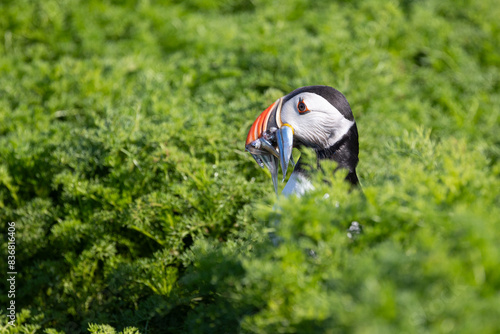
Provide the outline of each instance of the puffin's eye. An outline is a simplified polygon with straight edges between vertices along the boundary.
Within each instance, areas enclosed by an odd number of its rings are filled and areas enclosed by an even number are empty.
[[[306,105],[302,99],[300,99],[297,105],[297,108],[300,114],[303,114],[309,111],[309,110]]]

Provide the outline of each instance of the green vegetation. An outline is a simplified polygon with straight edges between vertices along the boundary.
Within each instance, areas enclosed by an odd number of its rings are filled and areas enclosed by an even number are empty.
[[[0,203],[2,278],[6,270],[8,220],[16,222],[17,327],[6,326],[7,280],[0,282],[0,328],[10,333],[376,333],[498,333],[500,329],[500,118],[500,7],[496,0],[426,1],[264,1],[260,0],[159,2],[154,1],[2,0],[0,4]],[[275,198],[270,178],[243,149],[246,132],[257,115],[275,99],[302,85],[329,84],[346,94],[357,121],[360,137],[360,162],[358,170],[363,190],[349,192],[340,175],[331,176],[334,166],[324,165],[329,184],[316,180],[316,190],[301,198]],[[365,233],[349,239],[346,231],[352,221],[361,222]],[[280,241],[276,246],[270,241],[270,232]]]

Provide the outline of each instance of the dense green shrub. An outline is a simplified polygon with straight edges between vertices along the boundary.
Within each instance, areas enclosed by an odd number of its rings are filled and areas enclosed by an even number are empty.
[[[0,224],[16,221],[17,327],[7,327],[3,305],[0,327],[9,332],[182,333],[438,332],[500,332],[500,253],[499,242],[500,190],[500,8],[495,1],[300,1],[187,1],[182,3],[139,1],[6,1],[0,2]],[[350,101],[360,132],[360,177],[363,189],[350,191],[328,163],[316,181],[316,189],[302,198],[275,198],[269,177],[242,148],[247,130],[260,111],[291,89],[310,84],[328,84],[341,90]],[[361,222],[365,233],[349,237],[346,230],[353,221]],[[1,281],[0,305],[8,303],[6,280]],[[6,233],[1,232],[1,258],[6,259]]]

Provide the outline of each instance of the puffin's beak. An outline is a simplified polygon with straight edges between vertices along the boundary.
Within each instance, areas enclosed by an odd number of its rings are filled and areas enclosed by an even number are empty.
[[[290,160],[294,165],[292,155],[294,129],[290,125],[281,123],[281,111],[283,98],[280,98],[262,112],[254,122],[251,127],[246,140],[246,150],[251,153],[254,158],[262,168],[266,166],[271,173],[276,194],[278,188],[277,184],[278,162],[278,158],[283,174],[283,181],[285,178]]]

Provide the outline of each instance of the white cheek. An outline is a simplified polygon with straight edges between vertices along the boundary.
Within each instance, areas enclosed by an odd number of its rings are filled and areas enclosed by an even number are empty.
[[[294,129],[297,139],[302,141],[311,143],[324,148],[330,147],[342,138],[347,133],[354,123],[353,121],[350,121],[343,117],[340,113],[336,114],[328,112],[329,113],[312,111],[310,113],[303,115],[297,113],[286,118],[283,121],[291,125]]]
[[[305,115],[300,115],[301,119],[296,120],[297,125],[296,132],[298,138],[303,141],[310,142],[314,143],[320,146],[324,146],[328,144],[329,130],[326,126],[325,118],[323,113],[311,112]]]
[[[330,133],[330,135],[328,139],[328,146],[331,146],[341,139],[344,135],[346,135],[349,130],[353,125],[354,121],[347,120],[346,118],[342,117],[342,119],[337,120],[332,124],[334,124]]]
[[[330,147],[338,141],[347,133],[354,123],[354,122],[347,119],[334,107],[327,101],[318,95],[312,94],[314,97],[308,96],[304,97],[304,101],[314,101],[310,103],[310,112],[302,115],[297,112],[294,107],[298,101],[292,100],[283,107],[282,114],[282,121],[291,125],[294,129],[296,138],[306,143],[310,143],[325,148]]]

